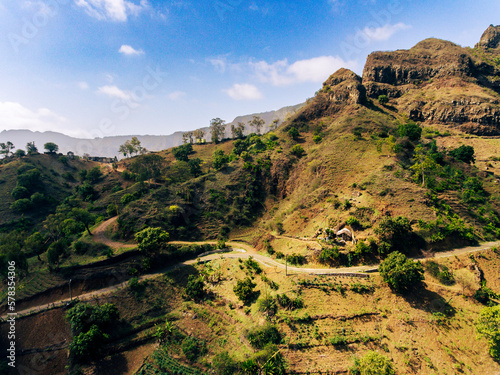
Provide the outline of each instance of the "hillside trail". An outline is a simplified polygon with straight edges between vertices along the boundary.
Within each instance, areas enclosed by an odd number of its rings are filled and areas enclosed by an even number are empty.
[[[344,276],[358,277],[364,275],[368,272],[376,272],[378,268],[378,264],[365,266],[361,266],[337,268],[306,268],[290,266],[279,262],[267,256],[259,254],[256,249],[249,245],[239,242],[227,241],[226,244],[233,251],[223,253],[211,254],[194,259],[188,260],[139,277],[139,281],[151,279],[161,276],[166,272],[174,270],[185,266],[203,263],[218,259],[247,259],[251,258],[268,267],[274,267],[276,271],[279,269],[286,272],[291,276],[295,274],[302,273],[317,275]],[[98,227],[94,229],[93,240],[97,242],[103,243],[115,249],[122,248],[132,248],[137,246],[113,241],[106,237],[106,229],[117,220],[116,216],[101,223]],[[444,258],[487,250],[500,245],[500,241],[484,243],[479,246],[471,246],[437,254],[433,254],[435,258]],[[128,287],[128,280],[122,283],[76,296],[81,301],[88,301],[124,288]],[[40,312],[48,310],[52,308],[65,305],[71,301],[68,297],[49,304],[45,304],[20,311],[16,311],[17,315],[22,315]],[[188,241],[172,241],[171,244],[183,244],[187,245],[200,244],[216,244],[216,241],[200,241],[196,242]],[[0,317],[3,321],[9,317],[6,314]]]

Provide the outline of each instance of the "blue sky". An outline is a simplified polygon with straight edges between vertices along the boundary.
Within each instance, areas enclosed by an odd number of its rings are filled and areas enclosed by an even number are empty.
[[[500,3],[496,1],[445,0],[441,1],[365,0],[268,1],[228,0],[0,0],[0,130],[9,129],[52,130],[75,136],[92,137],[137,134],[164,134],[206,126],[213,117],[220,117],[229,122],[239,115],[267,111],[302,102],[313,95],[327,77],[341,67],[347,67],[361,75],[366,57],[371,51],[407,48],[428,37],[447,39],[464,46],[473,46],[490,24],[500,24]]]

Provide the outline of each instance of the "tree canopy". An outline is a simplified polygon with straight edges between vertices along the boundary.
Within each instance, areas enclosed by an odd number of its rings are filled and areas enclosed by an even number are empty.
[[[379,271],[385,282],[387,282],[392,289],[398,292],[403,293],[407,292],[421,285],[421,282],[424,278],[424,273],[422,264],[419,262],[415,262],[411,259],[409,259],[403,254],[397,251],[392,253],[380,264]]]
[[[59,149],[58,145],[52,142],[48,142],[44,144],[44,149],[48,152],[52,154],[56,153]]]
[[[158,227],[153,228],[149,227],[135,234],[135,238],[138,243],[139,250],[144,252],[148,254],[153,254],[158,252],[168,244],[169,240],[169,234],[165,231]]]

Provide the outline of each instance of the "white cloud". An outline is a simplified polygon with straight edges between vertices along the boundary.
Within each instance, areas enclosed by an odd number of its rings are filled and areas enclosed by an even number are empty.
[[[97,93],[102,94],[103,94],[110,97],[115,98],[126,100],[130,100],[134,96],[130,92],[122,90],[116,86],[107,85],[98,88]]]
[[[129,15],[137,16],[142,11],[150,7],[147,0],[141,0],[139,4],[137,4],[131,1],[123,0],[75,0],[75,4],[80,7],[83,8],[88,15],[99,20],[106,20],[123,22],[127,20]]]
[[[11,130],[18,130],[25,129],[33,131],[51,131],[60,132],[74,136],[81,136],[86,134],[81,131],[72,131],[68,129],[67,119],[46,108],[40,108],[36,110],[32,110],[16,102],[0,102],[0,129]]]
[[[119,50],[119,53],[130,56],[133,55],[140,55],[144,54],[144,51],[142,49],[138,50],[134,49],[132,46],[128,45],[122,45]]]
[[[84,81],[81,81],[77,83],[78,88],[82,90],[87,90],[89,87],[88,83]]]
[[[237,100],[257,100],[263,98],[261,93],[256,86],[249,84],[235,84],[230,88],[223,91],[229,95],[232,99]]]
[[[250,65],[257,77],[263,82],[269,82],[276,86],[280,86],[306,82],[324,82],[329,76],[342,67],[354,70],[358,69],[358,62],[354,60],[346,61],[339,57],[329,56],[322,56],[298,61],[290,65],[286,59],[270,64],[264,61],[253,63],[252,61]]]
[[[358,31],[358,34],[361,33],[365,35],[369,39],[372,41],[384,41],[389,39],[396,33],[400,31],[409,29],[412,27],[401,22],[393,25],[389,24],[376,28],[372,27],[366,27],[362,30]]]
[[[168,98],[173,101],[175,101],[184,97],[187,95],[185,92],[181,91],[174,91],[168,95]]]
[[[233,73],[238,73],[242,72],[242,65],[237,63],[232,63],[228,62],[226,57],[224,56],[218,56],[220,57],[215,57],[207,59],[206,61],[207,61],[215,68],[217,72],[222,73],[220,74],[227,72],[225,71],[229,71]]]

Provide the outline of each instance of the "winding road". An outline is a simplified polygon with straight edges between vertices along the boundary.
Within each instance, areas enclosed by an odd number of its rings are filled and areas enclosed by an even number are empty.
[[[358,277],[364,277],[368,276],[368,272],[374,272],[378,270],[378,265],[337,268],[308,268],[288,266],[269,257],[259,254],[256,249],[249,245],[238,242],[229,241],[225,244],[233,251],[206,255],[194,259],[188,260],[152,273],[140,276],[139,281],[151,279],[163,275],[165,272],[176,269],[181,267],[223,258],[238,259],[247,259],[251,257],[260,263],[268,267],[278,268],[282,270],[286,269],[288,273],[303,273],[321,275],[332,275]],[[107,229],[116,222],[117,218],[116,216],[101,223],[93,232],[93,240],[107,245],[115,249],[121,249],[125,248],[130,249],[136,247],[136,245],[113,241],[107,237]],[[462,248],[451,251],[434,254],[434,258],[444,258],[464,254],[484,251],[496,246],[500,246],[500,241],[484,243],[479,246]],[[108,294],[122,288],[128,287],[128,281],[74,297],[82,301],[92,299],[96,297]],[[46,311],[52,308],[67,304],[71,300],[67,298],[53,303],[33,307],[20,311],[16,311],[18,316]],[[216,241],[202,241],[198,242],[176,241],[172,241],[171,244],[183,244],[187,245],[198,244],[216,244]],[[8,319],[8,315],[2,315],[2,320]]]

